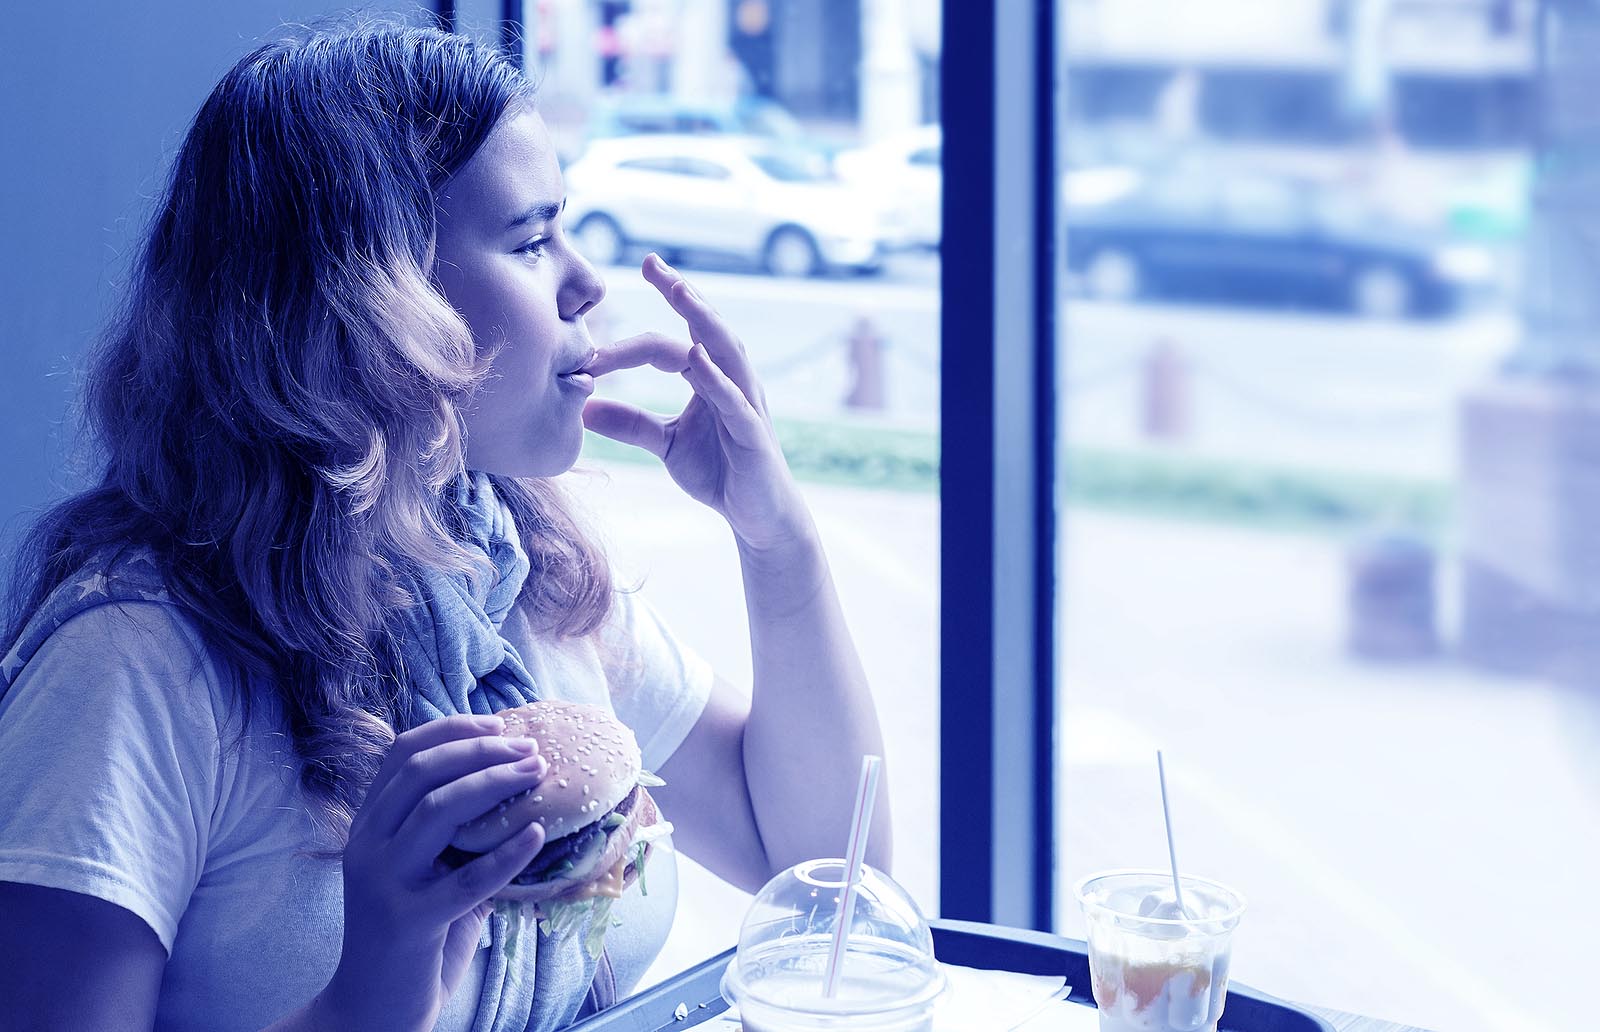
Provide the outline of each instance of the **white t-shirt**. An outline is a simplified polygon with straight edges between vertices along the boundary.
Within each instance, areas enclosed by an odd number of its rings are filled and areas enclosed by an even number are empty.
[[[308,1001],[325,985],[339,959],[343,918],[340,864],[299,854],[315,847],[292,750],[276,700],[258,700],[239,748],[229,750],[239,730],[238,704],[183,611],[158,601],[101,605],[67,620],[28,662],[0,703],[0,879],[82,892],[125,907],[150,925],[168,952],[155,1027],[160,1030],[257,1030]],[[605,625],[586,638],[554,641],[536,637],[516,611],[502,631],[517,646],[543,695],[609,707],[638,736],[646,769],[659,769],[682,742],[704,709],[713,678],[708,664],[676,641],[651,607],[635,594],[622,592]],[[669,849],[652,853],[646,897],[634,886],[612,911],[621,922],[606,939],[620,993],[634,986],[665,941],[677,900],[676,869]],[[486,951],[480,950],[467,977],[440,1017],[436,1030],[468,1029],[482,983]]]

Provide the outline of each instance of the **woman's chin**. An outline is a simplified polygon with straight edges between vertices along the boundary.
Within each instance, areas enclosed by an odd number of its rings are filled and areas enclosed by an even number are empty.
[[[467,451],[467,463],[470,468],[497,475],[518,478],[545,478],[557,476],[572,469],[577,462],[582,450],[583,430],[580,423],[571,428],[563,428],[558,440],[542,439],[537,448],[507,449],[484,449],[478,452],[469,447]]]

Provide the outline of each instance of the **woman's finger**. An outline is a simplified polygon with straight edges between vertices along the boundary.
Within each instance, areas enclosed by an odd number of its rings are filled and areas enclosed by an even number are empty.
[[[426,795],[440,787],[474,772],[535,754],[538,750],[537,742],[530,738],[509,738],[496,735],[447,742],[412,754],[401,762],[391,779],[374,797],[370,793],[362,811],[370,811],[368,827],[386,838],[391,837]]]
[[[756,449],[768,443],[766,423],[737,385],[711,360],[704,346],[697,344],[690,352],[689,365],[683,374],[699,396],[705,399],[718,414],[720,420],[735,444],[745,448]]]
[[[438,878],[424,893],[425,906],[447,920],[454,920],[487,900],[504,887],[529,864],[543,847],[545,840],[545,829],[537,823],[527,826],[493,850]]]
[[[400,766],[414,754],[446,742],[474,737],[499,736],[503,731],[505,722],[498,716],[461,714],[428,721],[397,736],[367,791],[367,800],[375,799],[392,779]],[[370,807],[364,807],[355,818],[356,824],[367,824],[371,818]]]
[[[583,369],[597,377],[617,370],[651,365],[665,372],[682,372],[686,365],[690,344],[659,333],[647,332],[614,343],[597,351],[594,357]]]
[[[490,813],[499,805],[525,791],[537,791],[548,770],[548,761],[535,754],[510,763],[500,764],[462,777],[429,792],[404,820],[395,835],[394,862],[403,875],[420,877],[431,872],[433,862],[451,841],[461,826]],[[518,831],[502,816],[507,838]]]
[[[592,398],[584,405],[583,422],[588,429],[605,437],[649,451],[659,458],[664,458],[670,445],[666,418],[629,404],[609,399]]]
[[[757,380],[742,343],[728,328],[719,315],[685,279],[652,252],[642,267],[646,279],[659,291],[673,308],[687,323],[695,340],[704,344],[711,358],[739,388],[754,405],[760,404]]]

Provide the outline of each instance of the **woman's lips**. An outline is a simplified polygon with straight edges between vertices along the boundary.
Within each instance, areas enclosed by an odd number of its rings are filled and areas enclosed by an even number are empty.
[[[558,378],[566,385],[585,394],[591,394],[594,389],[594,376],[586,370],[594,360],[598,353],[597,349],[591,347],[587,354],[568,372],[559,374]]]
[[[585,372],[594,361],[598,354],[598,348],[591,347],[584,356],[581,361],[572,367],[569,373],[562,375],[570,375],[573,373]]]
[[[594,389],[594,378],[592,374],[580,371],[575,371],[557,377],[564,384],[585,394],[591,394]]]

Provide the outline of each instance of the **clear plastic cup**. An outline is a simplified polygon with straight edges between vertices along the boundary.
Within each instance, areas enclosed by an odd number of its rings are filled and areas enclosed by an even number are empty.
[[[925,917],[901,887],[879,871],[864,865],[856,889],[837,994],[824,997],[829,955],[846,883],[846,864],[838,858],[805,861],[775,876],[755,897],[743,924],[737,950],[721,981],[722,995],[738,1009],[745,1032],[815,1032],[845,1030],[868,1032],[930,1032],[934,1005],[946,981],[933,955],[932,937]]]
[[[1074,892],[1086,915],[1092,990],[1098,1009],[1101,1032],[1214,1032],[1225,1007],[1232,937],[1246,903],[1240,893],[1211,880],[1182,876],[1184,912],[1177,911],[1170,871],[1130,870],[1095,874],[1079,883]]]

